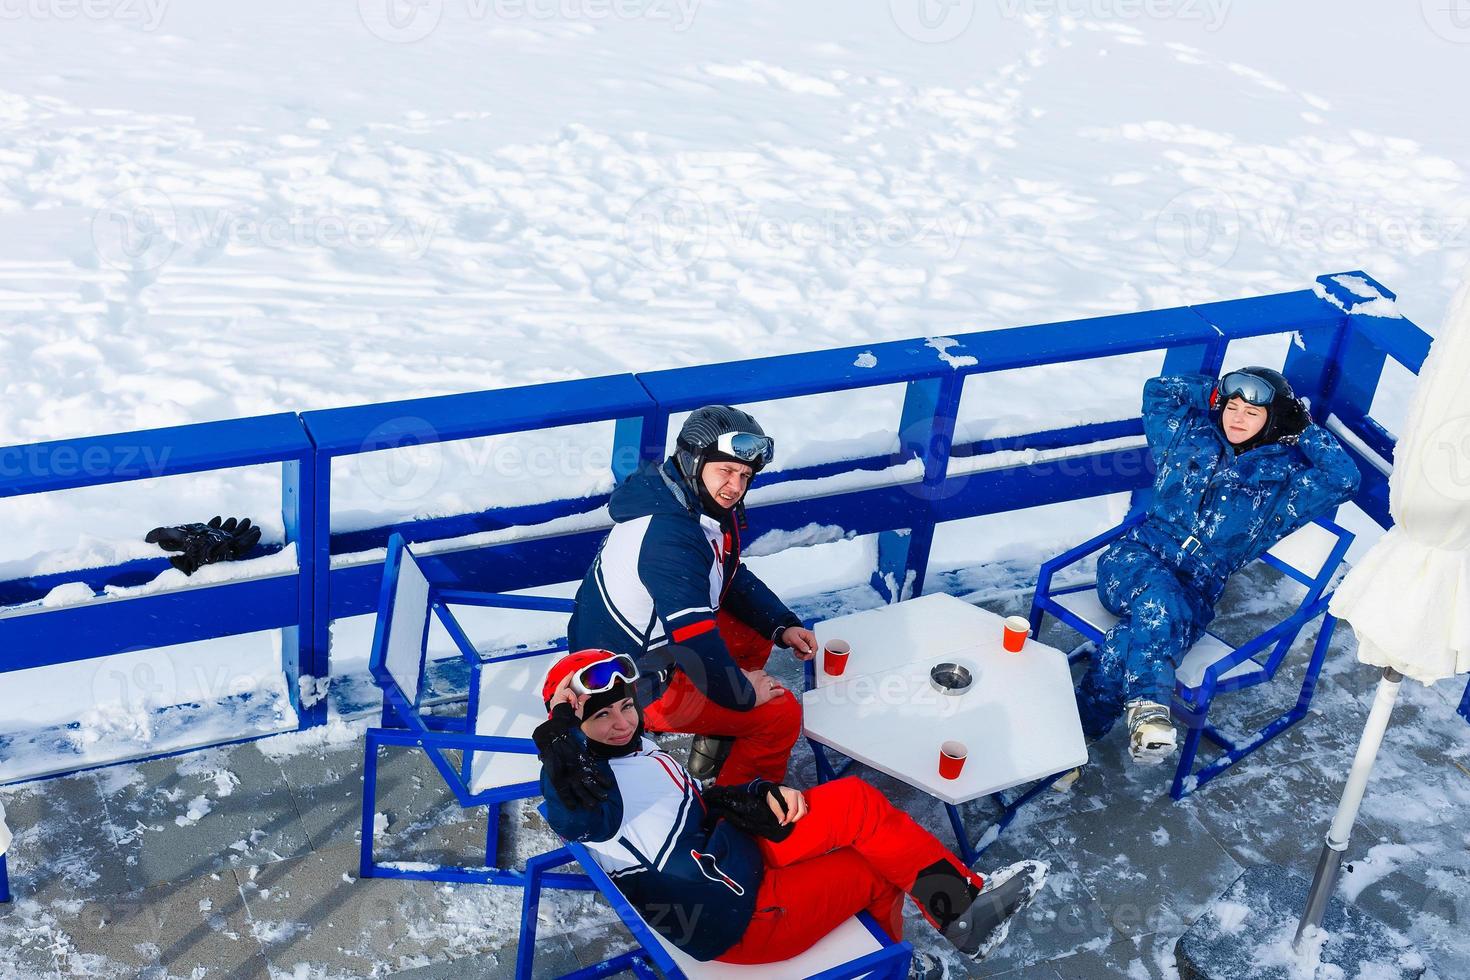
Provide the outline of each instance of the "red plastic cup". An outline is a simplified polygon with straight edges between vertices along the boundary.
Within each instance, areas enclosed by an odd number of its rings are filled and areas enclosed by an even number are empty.
[[[823,668],[825,673],[830,676],[840,676],[844,672],[851,650],[850,644],[846,640],[834,639],[827,642],[824,649],[823,660]]]
[[[940,746],[939,771],[942,778],[951,779],[958,778],[963,768],[967,755],[967,748],[962,742],[952,741],[946,741]]]
[[[1029,636],[1030,628],[1029,622],[1025,617],[1011,616],[1004,621],[1003,628],[1003,648],[1009,652],[1021,652]]]

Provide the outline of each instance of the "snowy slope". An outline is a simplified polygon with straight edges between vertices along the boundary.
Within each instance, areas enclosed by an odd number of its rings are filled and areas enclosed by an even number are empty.
[[[1446,113],[1465,66],[1451,21],[1408,4],[1241,5],[1222,0],[954,3],[787,4],[657,0],[612,4],[438,0],[400,10],[380,0],[330,5],[112,2],[97,19],[41,5],[0,31],[0,443],[449,392],[1034,322],[1301,287],[1321,272],[1363,266],[1401,292],[1404,311],[1432,330],[1467,252],[1466,131]],[[177,509],[157,506],[157,485],[5,502],[3,560],[65,550],[45,567],[136,553],[120,545],[158,520],[231,509],[266,516],[275,492],[269,473],[170,480]],[[499,464],[487,450],[454,450],[447,475],[422,501],[366,489],[339,498],[343,515],[455,509],[605,483],[604,433],[587,431],[555,443],[555,465]],[[768,407],[786,461],[827,456],[833,439],[873,446],[892,425],[892,393]],[[996,417],[1066,411],[1049,392],[1096,390],[1089,414],[1125,414],[1137,404],[1132,385],[1071,384],[1087,370],[1076,367],[1019,387],[972,392],[965,413],[992,431]]]
[[[439,0],[342,3],[104,0],[81,9],[39,0],[5,10],[0,42],[0,445],[287,410],[302,410],[1039,322],[1306,287],[1319,273],[1363,267],[1399,292],[1401,309],[1432,332],[1470,250],[1469,134],[1456,115],[1469,37],[1436,5],[1366,3],[1233,4],[1227,0],[975,0],[784,4],[768,0]],[[606,489],[609,425],[442,446],[424,460],[371,457],[338,464],[334,513],[339,528]],[[279,540],[277,472],[260,468],[0,501],[0,577],[56,570],[150,554],[139,538],[153,524],[247,513]],[[961,426],[978,437],[1132,414],[1157,354],[987,378],[968,386]],[[889,446],[901,393],[891,388],[758,406],[787,466]],[[858,541],[765,559],[785,588],[818,590],[865,574],[870,552]],[[946,531],[935,550],[941,568],[1044,551],[1013,518]],[[1106,503],[1066,509],[1046,521],[1057,543],[1102,526],[1117,510]],[[1404,411],[1409,378],[1391,373],[1381,415],[1392,426]],[[1280,362],[1284,340],[1232,349],[1230,363]]]

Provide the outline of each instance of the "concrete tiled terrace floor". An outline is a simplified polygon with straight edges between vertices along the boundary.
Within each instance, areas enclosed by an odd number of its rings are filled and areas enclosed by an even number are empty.
[[[0,977],[509,977],[514,963],[520,892],[505,888],[357,878],[362,748],[359,724],[0,789],[16,838],[11,859],[15,903],[0,909]],[[1308,873],[1360,733],[1377,672],[1356,662],[1350,628],[1339,627],[1310,719],[1179,804],[1167,798],[1168,770],[1130,768],[1117,733],[1093,748],[1093,761],[1070,794],[1043,793],[982,858],[981,869],[1031,855],[1052,867],[1048,886],[999,951],[979,966],[952,955],[910,908],[909,938],[931,956],[930,973],[1043,979],[1171,976],[1174,939],[1249,865],[1271,861]],[[1470,793],[1470,728],[1453,713],[1459,689],[1407,684],[1351,850],[1358,868],[1344,879],[1361,904],[1416,941],[1443,980],[1470,977],[1470,823],[1461,816]],[[379,854],[403,860],[478,862],[489,815],[458,809],[424,758],[409,750],[385,751],[381,771]],[[598,899],[553,892],[544,910],[536,974],[550,977],[627,946],[627,937]],[[1264,570],[1236,577],[1216,625],[1228,637],[1243,637],[1281,614],[1276,581]],[[1220,700],[1224,728],[1258,724],[1295,699],[1307,636],[1276,684]],[[518,859],[555,844],[529,804],[506,805],[499,816],[502,852]],[[944,840],[949,826],[938,803],[891,779],[866,774]],[[791,781],[808,786],[814,777],[810,754],[799,748]],[[1002,614],[1025,610],[1030,595],[981,603]],[[1075,638],[1053,625],[1043,638],[1065,648]],[[974,804],[968,813],[980,827],[990,804]],[[795,686],[797,671],[785,660],[784,679]]]

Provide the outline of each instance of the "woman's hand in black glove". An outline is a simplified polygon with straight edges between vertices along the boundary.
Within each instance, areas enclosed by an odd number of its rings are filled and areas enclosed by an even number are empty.
[[[1277,423],[1277,441],[1286,445],[1295,445],[1298,437],[1312,421],[1310,411],[1304,399],[1296,398],[1281,409],[1282,416]]]
[[[806,813],[806,804],[803,795],[794,789],[764,780],[757,780],[746,786],[712,786],[704,791],[704,799],[711,815],[723,818],[742,831],[774,841],[784,840],[792,831],[794,822]]]
[[[613,779],[586,750],[576,735],[580,722],[570,701],[561,700],[553,705],[551,716],[534,730],[532,738],[551,784],[561,801],[571,809],[594,808],[608,798],[608,791],[614,784]]]

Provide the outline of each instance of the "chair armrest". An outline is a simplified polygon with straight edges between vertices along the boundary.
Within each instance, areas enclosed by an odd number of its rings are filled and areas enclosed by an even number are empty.
[[[1284,635],[1295,632],[1324,612],[1331,597],[1330,593],[1297,609],[1293,614],[1236,649],[1233,653],[1206,667],[1205,674],[1200,690],[1211,693],[1222,675],[1250,659],[1267,647],[1279,641]]]
[[[446,604],[552,612],[564,612],[569,614],[575,610],[575,599],[533,595],[515,595],[503,593],[448,589],[434,589],[436,597]]]
[[[1141,513],[1130,516],[1118,525],[1043,563],[1039,569],[1036,593],[1038,597],[1049,595],[1051,579],[1055,572],[1072,564],[1091,553],[1100,550],[1120,537],[1128,530],[1142,521],[1145,515]]]

